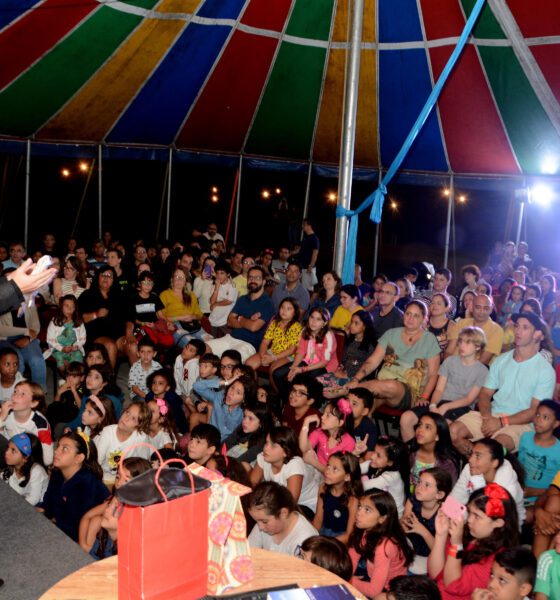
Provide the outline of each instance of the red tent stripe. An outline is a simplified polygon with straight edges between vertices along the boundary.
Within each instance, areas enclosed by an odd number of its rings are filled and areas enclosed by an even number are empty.
[[[459,172],[475,172],[482,173],[491,172],[498,168],[505,173],[518,173],[519,169],[511,149],[499,116],[476,50],[472,45],[467,45],[447,83],[438,102],[441,121],[450,164],[453,170]],[[446,0],[421,0],[422,16],[427,39],[439,39],[459,36],[465,24],[465,18],[458,3],[451,3]],[[429,53],[434,80],[439,77],[454,48],[453,43],[448,46],[431,48]],[[447,19],[441,19],[442,11],[446,13]]]
[[[275,38],[256,35],[238,30],[234,34],[186,122],[184,127],[177,140],[177,144],[191,148],[213,148],[223,151],[239,152],[242,148],[245,137],[265,83],[279,40]],[[241,21],[244,25],[281,32],[290,7],[290,0],[278,0],[272,4],[266,0],[252,0]]]
[[[37,60],[66,35],[82,20],[95,9],[101,6],[96,0],[82,0],[78,3],[73,0],[46,0],[38,10],[31,11],[21,19],[0,33],[0,89],[2,89],[21,73],[26,70]],[[16,47],[18,52],[13,52]]]

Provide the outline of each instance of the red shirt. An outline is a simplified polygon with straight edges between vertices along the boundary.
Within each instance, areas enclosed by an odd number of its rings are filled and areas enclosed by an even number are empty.
[[[320,418],[321,414],[316,408],[310,407],[300,419],[296,419],[295,414],[295,409],[288,404],[284,409],[282,416],[282,423],[286,423],[287,426],[294,430],[297,436],[299,436],[304,420],[307,416],[314,415],[318,415]]]

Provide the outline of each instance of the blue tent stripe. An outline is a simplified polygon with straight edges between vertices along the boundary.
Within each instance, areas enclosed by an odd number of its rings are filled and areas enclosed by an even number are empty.
[[[0,15],[0,30],[1,30],[22,15],[32,7],[40,2],[38,0],[9,0],[1,2]]]
[[[390,0],[378,2],[379,20],[379,41],[383,43],[390,43],[422,40],[422,32],[419,19],[416,0]]]
[[[389,165],[393,161],[432,90],[426,55],[424,49],[390,50],[380,52],[379,61],[379,102],[380,124],[381,156],[383,165]],[[436,113],[433,110],[402,164],[402,168],[412,170],[447,171],[447,164]]]
[[[245,0],[207,0],[197,12],[197,16],[208,18],[237,19],[245,3]]]
[[[172,143],[189,109],[196,97],[231,30],[228,26],[215,26],[210,27],[191,23],[184,31],[168,54],[115,126],[107,138],[111,142],[168,144]],[[158,120],[154,119],[154,113],[158,115]]]

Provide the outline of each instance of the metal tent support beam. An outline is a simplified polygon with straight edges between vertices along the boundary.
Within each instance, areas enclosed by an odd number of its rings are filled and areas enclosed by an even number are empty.
[[[307,179],[306,183],[306,187],[304,203],[302,221],[308,217],[310,192],[312,175],[312,162],[310,161],[309,163]]]
[[[364,4],[364,0],[353,0],[353,7],[351,38],[349,67],[346,72],[341,153],[340,158],[340,170],[338,192],[338,203],[345,209],[350,210],[352,184],[353,164],[358,94]],[[336,222],[335,238],[334,271],[342,273],[344,258],[346,247],[348,231],[347,219],[338,218]]]
[[[516,248],[519,244],[521,239],[521,233],[524,216],[526,201],[522,199],[519,205],[519,209],[517,226],[516,237]]]
[[[239,173],[237,185],[237,194],[235,214],[234,230],[233,243],[237,245],[239,216],[241,195],[242,175],[243,156],[240,154],[238,173]]]
[[[102,207],[103,203],[102,201],[103,197],[102,178],[102,148],[101,143],[98,147],[98,238],[102,239]]]
[[[451,217],[454,204],[455,191],[454,186],[454,179],[452,174],[450,180],[448,202],[448,206],[446,228],[445,246],[444,255],[444,267],[447,268],[448,266],[449,249],[450,243],[451,221]]]
[[[28,139],[26,146],[26,159],[25,182],[25,197],[24,220],[24,245],[27,250],[28,247],[28,237],[29,215],[30,189],[30,175],[31,147],[31,140]]]
[[[172,173],[173,150],[170,146],[169,150],[168,165],[167,193],[167,199],[166,222],[166,239],[169,240],[170,232],[170,225],[171,203],[171,195]]]

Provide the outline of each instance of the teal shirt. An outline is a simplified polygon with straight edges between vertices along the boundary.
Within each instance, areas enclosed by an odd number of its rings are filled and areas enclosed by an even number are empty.
[[[552,398],[555,385],[555,371],[543,356],[539,353],[528,360],[521,362],[514,361],[514,349],[496,358],[492,364],[487,378],[484,387],[493,390],[498,390],[494,394],[492,404],[492,414],[499,414],[511,415],[530,408],[532,399],[542,400]]]
[[[539,592],[544,594],[551,600],[560,600],[560,555],[554,550],[548,550],[541,555],[538,561],[536,580],[536,584],[534,590],[535,593]]]

